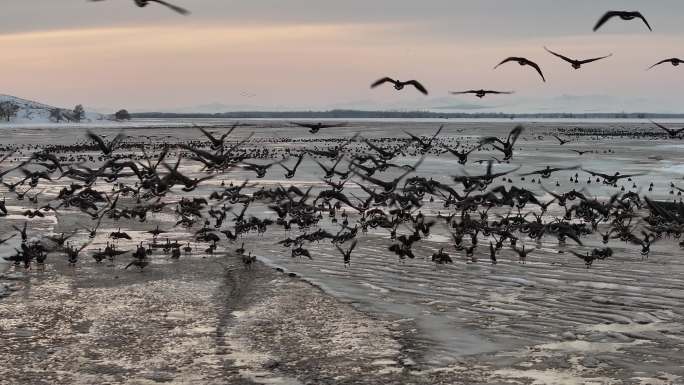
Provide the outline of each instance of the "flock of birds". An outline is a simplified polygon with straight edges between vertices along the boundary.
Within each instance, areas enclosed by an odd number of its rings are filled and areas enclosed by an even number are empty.
[[[606,202],[575,189],[564,192],[546,191],[553,199],[545,201],[529,189],[513,184],[512,176],[517,169],[494,173],[493,163],[510,163],[524,127],[516,126],[506,138],[484,137],[470,147],[441,136],[442,127],[431,137],[416,136],[406,131],[407,137],[370,140],[357,135],[347,139],[331,140],[327,147],[270,149],[258,146],[248,149],[253,137],[234,141],[228,140],[238,124],[221,134],[209,132],[206,127],[197,127],[204,139],[172,144],[165,140],[137,142],[121,133],[110,140],[88,131],[87,140],[70,145],[0,146],[0,166],[8,162],[11,166],[0,170],[0,179],[10,195],[33,206],[20,213],[28,220],[13,233],[0,239],[0,245],[19,235],[22,243],[14,255],[4,258],[21,267],[44,266],[49,253],[62,253],[72,267],[97,236],[103,220],[117,224],[104,248],[88,250],[97,264],[130,252],[132,260],[126,267],[146,268],[154,251],[159,249],[175,258],[193,251],[198,243],[206,243],[203,254],[213,254],[224,239],[233,244],[251,233],[262,234],[277,226],[289,235],[277,243],[289,249],[292,257],[314,257],[306,245],[330,240],[349,266],[360,235],[372,229],[386,229],[392,243],[387,250],[402,260],[416,257],[413,246],[430,236],[431,229],[440,222],[451,235],[454,249],[474,263],[481,240],[488,243],[488,256],[493,265],[506,243],[523,264],[535,249],[524,244],[526,239],[539,243],[544,238],[553,237],[562,245],[568,240],[582,247],[587,236],[597,233],[605,245],[615,238],[640,247],[642,256],[648,256],[652,243],[667,237],[679,238],[684,230],[682,209],[673,202],[657,202],[621,186]],[[325,188],[318,192],[295,185],[258,188],[247,180],[237,184],[224,182],[205,197],[190,197],[201,184],[240,169],[260,179],[280,167],[286,180],[293,179],[304,160],[313,162],[320,168]],[[502,159],[492,156],[483,175],[453,175],[451,184],[420,176],[420,167],[426,156],[453,156],[464,166],[473,152],[492,150]],[[57,215],[87,215],[93,225],[47,237],[48,242],[30,237],[29,221],[44,218],[50,211]],[[159,224],[145,232],[149,240],[122,230],[121,221],[147,222],[157,214],[170,212],[178,219],[174,226],[195,232],[190,240],[160,242],[158,238],[171,229],[161,229]],[[518,175],[522,181],[538,184],[560,171],[578,170],[570,181],[579,184],[579,166],[556,168],[548,167]],[[615,188],[624,181],[632,182],[637,175],[612,174],[582,169],[596,183]],[[580,252],[569,250],[589,267],[595,262],[613,256],[610,246]],[[640,19],[651,30],[650,24],[640,12],[609,11],[598,20],[594,32],[614,18],[625,20]],[[428,90],[417,80],[401,81],[386,76],[370,85],[374,88],[390,82],[397,91],[410,86],[427,96]],[[583,65],[608,58],[613,54],[583,60],[573,59],[544,47],[548,52],[579,70]],[[512,62],[533,68],[545,82],[541,67],[525,57],[507,57],[493,68]],[[55,196],[41,197],[49,186],[32,195],[28,194],[62,180],[71,180]],[[156,2],[182,14],[190,12],[162,0],[133,0],[140,8]],[[292,123],[308,129],[311,134],[345,124]],[[452,258],[442,247],[430,256],[436,264],[454,263]],[[513,92],[480,89],[455,92],[479,97]],[[262,218],[249,214],[249,208],[263,203],[274,216]],[[256,257],[242,245],[234,250],[248,267]],[[199,174],[188,175],[180,170],[190,162],[202,168]],[[656,123],[671,138],[681,138],[684,129],[674,130]],[[394,161],[405,156],[416,156],[417,163],[402,166]],[[424,215],[425,204],[443,207],[436,215]],[[0,218],[9,215],[5,197],[0,203]],[[668,62],[677,67],[683,60],[673,58],[660,61],[650,68]],[[82,230],[90,241],[78,244],[73,240]],[[135,249],[120,249],[126,242],[135,244]],[[569,142],[555,135],[561,146]],[[256,161],[269,158],[274,161],[267,163]],[[560,215],[551,215],[553,205]],[[109,193],[105,186],[115,186]]]
[[[594,32],[598,31],[603,25],[612,19],[617,18],[626,21],[637,19],[641,20],[650,31],[652,31],[652,27],[640,11],[607,11],[597,22],[593,29]],[[411,86],[424,95],[428,95],[428,90],[420,81],[416,80],[401,81],[390,77],[384,77],[371,84],[371,89],[390,82],[396,90],[402,90],[407,86]],[[541,68],[536,62],[524,57],[517,57],[513,56],[504,59],[493,68],[495,69],[506,63],[517,63],[521,66],[528,66],[535,70],[539,75],[544,83],[546,80]],[[575,70],[580,69],[582,65],[609,58],[612,54],[590,59],[574,59],[550,50],[544,47],[547,52],[569,63]],[[473,89],[469,90],[449,92],[454,95],[472,94],[479,98],[489,95],[514,94],[514,91],[501,91],[481,89]],[[187,10],[162,0],[134,0],[135,4],[140,7],[145,7],[151,2],[163,5],[174,11],[187,16],[190,12]],[[684,63],[683,59],[675,58],[667,58],[659,61],[648,68],[647,70],[666,63],[676,66]],[[102,0],[89,0],[92,1],[104,1]]]
[[[517,255],[521,264],[536,250],[525,243],[551,238],[564,246],[568,240],[577,245],[567,251],[581,259],[588,269],[596,261],[613,256],[614,251],[606,244],[616,239],[638,246],[643,257],[649,256],[653,242],[670,238],[678,239],[684,230],[684,210],[681,203],[654,201],[635,192],[637,174],[607,173],[571,167],[544,168],[519,174],[516,168],[494,173],[493,163],[511,163],[524,128],[518,125],[505,138],[483,137],[469,147],[441,134],[443,126],[429,137],[406,133],[406,137],[367,139],[358,134],[349,138],[320,140],[327,145],[287,146],[287,138],[271,139],[279,146],[269,147],[250,136],[239,140],[229,140],[239,124],[235,124],[222,134],[197,126],[204,139],[170,143],[169,138],[118,135],[110,140],[88,131],[87,140],[68,145],[17,145],[0,147],[0,168],[0,179],[8,194],[14,194],[16,202],[29,202],[20,214],[28,219],[20,226],[14,226],[16,233],[0,238],[0,245],[19,235],[22,244],[7,260],[28,269],[34,264],[43,270],[49,253],[62,254],[70,266],[75,266],[85,250],[97,264],[130,253],[131,261],[125,266],[142,269],[150,265],[150,255],[159,250],[177,259],[198,249],[204,255],[216,253],[223,242],[229,242],[224,251],[239,255],[247,268],[257,259],[245,244],[251,234],[262,235],[279,228],[286,238],[277,242],[295,258],[314,258],[309,245],[331,242],[342,257],[345,267],[350,265],[360,235],[373,231],[386,231],[391,243],[386,250],[400,260],[419,257],[413,248],[440,225],[451,234],[452,247],[471,263],[477,262],[480,244],[485,242],[492,265],[504,248]],[[304,161],[321,170],[322,187],[304,189],[295,183],[287,187],[279,183],[268,188],[246,180],[205,186],[204,195],[196,196],[198,186],[240,170],[252,174],[258,180],[282,168],[284,180],[293,180]],[[491,152],[481,175],[452,175],[450,184],[420,175],[420,167],[426,156],[454,157],[464,165],[474,151]],[[545,201],[522,183],[541,184],[557,173],[577,171],[569,180],[579,185],[579,171],[588,174],[587,184],[594,183],[617,190],[607,201],[592,197],[583,189],[574,188],[565,192],[546,190],[551,199]],[[93,224],[40,239],[31,235],[30,221],[43,219],[51,211],[58,218],[86,216]],[[87,249],[99,233],[103,220],[118,230],[108,233],[105,247]],[[455,262],[443,246],[429,257],[437,266]],[[158,222],[147,230],[122,231],[127,221]],[[192,238],[160,241],[159,236],[179,227]],[[315,133],[341,124],[292,122]],[[604,246],[578,251],[592,234],[599,237]],[[0,218],[10,215],[5,196],[0,203]],[[264,218],[249,213],[260,205],[268,209]],[[668,130],[665,137],[681,138],[683,130]],[[410,165],[396,163],[404,156],[418,159]],[[63,186],[57,194],[46,194],[51,185]],[[175,224],[162,221],[159,216],[175,215]],[[569,141],[554,135],[561,147]],[[181,166],[194,170],[192,175],[181,171]],[[74,241],[79,236],[89,239],[79,244]],[[683,192],[673,184],[671,194]],[[632,184],[627,193],[623,182]],[[521,182],[512,182],[516,172]],[[239,248],[229,246],[242,240]]]
[[[593,30],[595,32],[611,19],[618,18],[624,20],[641,19],[651,32],[652,28],[644,16],[639,11],[608,11],[597,22]],[[424,95],[428,95],[428,90],[422,83],[417,80],[413,80],[403,81],[394,79],[390,77],[384,77],[371,84],[371,89],[387,83],[392,84],[396,90],[401,90],[410,85]],[[511,56],[504,59],[493,68],[495,69],[507,63],[516,63],[522,66],[527,66],[535,70],[541,78],[544,83],[546,79],[541,68],[536,62],[524,57]],[[580,69],[583,65],[605,59],[611,57],[612,54],[594,58],[584,59],[574,59],[553,51],[544,47],[547,52],[569,63],[575,70]],[[454,95],[472,94],[478,98],[482,98],[488,95],[513,94],[513,91],[501,91],[481,89],[472,89],[470,90],[449,92]],[[668,58],[660,61],[652,65],[647,70],[662,64],[669,63],[676,66],[684,62],[678,58]]]

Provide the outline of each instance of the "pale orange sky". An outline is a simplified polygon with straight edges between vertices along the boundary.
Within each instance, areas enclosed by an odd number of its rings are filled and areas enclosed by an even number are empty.
[[[204,16],[179,17],[165,12],[159,21],[103,23],[103,25],[59,25],[0,33],[0,66],[4,73],[1,92],[62,106],[81,104],[108,108],[163,109],[217,102],[238,107],[260,106],[266,108],[321,108],[362,105],[431,107],[436,105],[482,102],[464,97],[448,97],[448,91],[472,88],[489,88],[516,91],[515,100],[540,100],[566,95],[590,95],[643,100],[644,110],[674,108],[683,100],[679,95],[684,82],[684,67],[663,66],[656,71],[644,71],[648,66],[665,57],[677,56],[683,48],[682,35],[667,30],[645,33],[640,25],[622,26],[608,33],[566,32],[543,37],[541,32],[520,34],[463,32],[455,34],[426,29],[424,20],[399,17],[376,21],[330,20],[296,22],[285,19],[277,22],[226,23]],[[432,93],[427,99],[414,92],[397,93],[391,87],[369,90],[368,84],[383,75],[420,79]],[[585,66],[579,72],[543,51],[544,45],[578,59],[613,54],[612,58]],[[543,84],[533,70],[512,64],[491,70],[501,59],[512,55],[528,57],[542,66],[549,82]],[[126,1],[115,5],[131,12],[148,12],[148,8],[138,9]],[[184,5],[201,10],[201,2],[186,1]],[[503,107],[511,99],[498,99]],[[90,8],[101,4],[84,4]]]

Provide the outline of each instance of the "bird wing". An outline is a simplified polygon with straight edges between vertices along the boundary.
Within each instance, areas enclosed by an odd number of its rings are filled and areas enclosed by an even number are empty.
[[[667,134],[672,134],[674,133],[673,130],[670,129],[661,124],[655,122],[651,120],[651,122],[657,126],[658,127],[667,132],[669,133]]]
[[[346,122],[341,122],[343,123],[329,124],[321,124],[320,127],[323,128],[330,128],[343,127],[348,125],[348,123]]]
[[[305,153],[302,153],[298,158],[298,159],[293,169],[294,170],[298,168],[302,161],[304,157]]]
[[[346,253],[345,252],[339,245],[335,243],[334,245],[339,252],[344,256],[346,256]]]
[[[545,172],[550,171],[548,172],[553,172],[553,170],[549,170],[543,169],[541,170],[535,171],[522,174],[518,174],[521,176],[527,176],[539,174],[543,174]]]
[[[109,144],[109,150],[113,152],[118,145],[125,137],[126,136],[122,133],[120,133],[116,135],[116,136]]]
[[[667,62],[669,62],[673,59],[665,59],[663,60],[662,60],[655,64],[651,66],[646,70],[648,70],[652,69],[654,67]]]
[[[585,64],[600,60],[613,56],[612,52],[611,54],[605,56],[594,58],[582,60],[579,61],[580,64]]]
[[[106,152],[108,152],[108,148],[103,139],[89,130],[87,130],[87,136],[97,144],[101,151]]]
[[[576,252],[571,250],[569,250],[570,253],[574,255],[583,260],[585,260],[587,256]]]
[[[512,94],[515,92],[511,91],[501,91],[489,90],[485,90],[484,93],[497,94]]]
[[[0,159],[0,163],[4,162],[7,159],[11,156],[16,153],[17,150],[13,150],[8,153],[3,157]]]
[[[665,208],[657,202],[652,200],[645,196],[644,198],[650,210],[655,213],[664,218],[668,221],[672,222],[676,222],[682,225],[683,221],[680,218]]]
[[[530,66],[534,68],[539,74],[542,78],[544,82],[546,81],[541,69],[539,65],[536,63],[526,59],[525,63]]]
[[[198,126],[198,128],[213,144],[222,143],[218,140],[210,133],[203,128]]]
[[[607,175],[602,173],[595,172],[589,171],[591,170],[581,169],[584,171],[594,176],[598,176],[606,179],[611,177]]]
[[[382,187],[389,185],[389,183],[363,174],[358,172],[355,167],[350,167],[351,171],[358,176],[366,181]]]
[[[222,161],[222,159],[218,157],[213,154],[203,150],[194,148],[194,147],[181,143],[179,147],[192,152],[201,157],[214,163],[218,163]]]
[[[307,123],[291,122],[288,123],[301,127],[306,128],[315,128],[316,126],[317,125]]]
[[[578,164],[577,166],[565,167],[554,168],[549,171],[555,172],[560,171],[571,170],[575,170],[580,168],[580,167]]]
[[[651,32],[652,30],[652,29],[650,25],[644,16],[639,12],[634,12],[634,16],[640,18],[646,25]]]
[[[187,10],[181,7],[174,5],[162,0],[150,0],[148,1],[156,2],[163,5],[180,14],[184,15],[188,15],[190,12]]]
[[[424,143],[421,138],[405,130],[403,130],[406,135],[410,136],[411,140],[411,141],[415,141],[423,145]]]
[[[502,140],[496,137],[486,137],[479,140],[478,145],[481,146],[489,144],[492,144],[497,142],[503,145],[505,144]]]
[[[544,47],[547,52],[551,53],[551,54],[560,58],[570,63],[574,63],[576,61],[563,55],[557,53],[550,50],[546,47]]]
[[[444,127],[444,125],[440,125],[439,129],[437,131],[432,137],[430,141],[430,143],[439,135]]]
[[[325,165],[318,161],[319,160],[314,159],[314,162],[318,164],[325,173],[329,173],[330,172],[332,168],[329,168],[325,166]]]
[[[595,32],[604,24],[613,17],[618,16],[622,13],[618,11],[608,11],[599,19],[593,29],[594,33]]]
[[[356,246],[358,241],[354,240],[351,245],[350,249],[349,250],[349,254],[351,254]]]
[[[473,93],[477,93],[477,90],[469,90],[465,91],[452,91],[449,93],[455,95],[464,94]]]
[[[524,128],[522,125],[518,125],[510,132],[508,138],[507,142],[511,144],[511,145],[515,143],[522,132],[523,132]]]
[[[425,158],[425,156],[422,156],[418,161],[400,176],[393,181],[392,183],[397,184],[398,182],[409,174],[416,171],[419,166],[421,165]]]
[[[228,131],[222,135],[220,140],[223,142],[236,128],[237,127],[240,125],[239,122],[235,122]]]
[[[374,88],[387,82],[392,82],[390,83],[396,84],[396,81],[393,79],[389,77],[385,77],[375,81],[372,85],[371,83],[371,88]]]
[[[515,61],[517,62],[523,58],[515,57],[509,57],[503,60],[493,68],[495,69],[504,64],[508,62]]]
[[[638,174],[633,174],[621,175],[617,176],[617,179],[632,178],[630,177],[641,176],[645,174],[643,173],[636,173]]]
[[[416,80],[410,80],[403,83],[406,84],[414,86],[418,91],[419,91],[425,95],[428,95],[428,91],[427,90],[421,83]]]
[[[488,166],[488,172],[489,177],[494,178],[494,179],[504,175],[517,171],[520,167],[520,166],[508,171],[491,174],[490,171],[490,166]]]
[[[16,232],[15,234],[12,235],[7,238],[3,239],[0,239],[0,244],[2,244],[11,239],[17,236]]]

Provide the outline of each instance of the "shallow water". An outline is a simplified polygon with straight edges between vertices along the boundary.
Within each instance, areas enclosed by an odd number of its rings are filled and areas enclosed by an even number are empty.
[[[635,246],[611,240],[614,256],[587,269],[582,261],[563,250],[580,250],[570,241],[565,246],[546,238],[541,245],[525,239],[526,246],[537,248],[524,266],[518,263],[514,253],[504,248],[495,267],[488,263],[488,239],[482,237],[475,256],[482,261],[473,264],[453,248],[448,231],[440,222],[432,236],[414,248],[417,258],[400,262],[386,250],[391,243],[387,230],[374,230],[360,237],[349,268],[344,268],[341,255],[328,242],[308,246],[314,260],[292,259],[288,249],[275,244],[279,240],[300,234],[295,229],[289,234],[273,226],[263,238],[252,234],[244,239],[246,246],[266,262],[293,271],[333,295],[388,320],[412,319],[420,330],[416,342],[426,350],[425,362],[449,363],[465,355],[505,352],[535,346],[549,354],[571,351],[594,352],[605,348],[619,356],[620,365],[639,367],[644,344],[633,344],[636,338],[645,341],[649,356],[668,370],[682,363],[670,350],[684,339],[684,327],[674,327],[684,315],[684,261],[676,240],[663,240],[653,245],[650,257],[644,260]],[[511,164],[494,164],[494,172],[520,167],[519,173],[550,167],[580,165],[586,169],[609,173],[644,174],[618,186],[660,200],[680,199],[670,193],[669,182],[684,187],[682,145],[667,139],[598,138],[594,136],[571,137],[576,141],[560,146],[550,133],[574,127],[652,129],[649,124],[617,122],[527,122]],[[349,126],[311,135],[305,129],[290,127],[279,121],[250,121],[258,126],[237,128],[236,139],[254,133],[254,141],[270,147],[314,147],[323,142],[311,143],[308,139],[347,138],[359,132],[366,138],[396,137],[405,130],[418,135],[431,135],[443,122],[351,122]],[[254,174],[240,169],[206,183],[187,196],[204,196],[218,188],[221,181],[240,181],[248,178],[268,188],[280,183],[284,185],[314,186],[313,194],[323,188],[320,169],[314,162],[303,162],[294,181],[282,178],[282,168],[275,166],[263,180],[255,179]],[[474,152],[467,166],[460,166],[451,155],[425,157],[418,174],[447,183],[452,175],[466,173],[474,175],[484,172],[486,165],[474,163],[500,154],[485,150]],[[23,127],[3,130],[3,143],[43,144],[48,142],[68,144],[83,138],[83,128]],[[491,135],[505,137],[516,122],[446,122],[441,135],[463,143],[475,143],[479,137]],[[608,197],[620,190],[597,183],[587,184],[588,175],[580,170],[559,172],[542,184],[551,191],[583,190],[587,196]],[[141,135],[174,136],[173,142],[199,138],[197,130],[176,121],[165,127],[123,128],[124,134],[136,137]],[[554,345],[566,331],[595,340],[596,344]],[[436,267],[428,258],[441,247],[455,259],[454,265]],[[544,202],[551,199],[539,183],[521,182],[519,176],[512,176],[514,183],[535,191]],[[143,231],[155,227],[151,224],[137,224],[126,231],[135,236],[131,244],[148,237]],[[445,211],[439,200],[425,205],[421,211],[429,217]],[[262,218],[270,214],[263,204],[253,204],[247,213]],[[162,224],[176,220],[168,212],[151,216]],[[199,171],[197,164],[183,163],[180,171],[191,174]],[[359,187],[348,182],[344,192],[365,196]],[[604,333],[627,333],[627,339],[615,341]],[[121,128],[98,128],[97,133],[115,135]],[[322,226],[334,233],[341,228],[325,219]],[[178,228],[168,237],[183,240],[183,229]],[[414,164],[418,157],[405,157],[395,163]],[[596,151],[579,157],[568,149]],[[587,246],[602,246],[596,237],[587,239]],[[390,171],[379,178],[391,180],[399,171]],[[0,226],[0,236],[9,232],[5,219]],[[286,138],[294,142],[273,143],[270,138]],[[101,232],[115,231],[117,225],[107,224]],[[548,214],[558,215],[562,211],[554,204]],[[568,180],[576,173],[580,174],[578,185]],[[53,192],[69,181],[55,182]],[[105,240],[99,239],[91,247],[101,247]],[[647,192],[649,183],[654,183],[654,191]],[[648,159],[657,154],[662,160]]]

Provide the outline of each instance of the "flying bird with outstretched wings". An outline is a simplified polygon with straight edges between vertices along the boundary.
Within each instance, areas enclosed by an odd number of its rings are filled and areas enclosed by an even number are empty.
[[[669,59],[664,59],[649,67],[647,70],[649,70],[657,66],[668,62],[673,66],[678,66],[683,63],[684,63],[684,60],[677,58],[671,58]]]
[[[456,91],[449,92],[453,95],[470,94],[474,94],[477,98],[482,98],[489,94],[497,95],[498,94],[512,94],[515,92],[511,91],[503,91],[487,90],[482,89],[478,90]]]
[[[401,90],[408,85],[412,86],[425,95],[428,95],[428,91],[421,83],[416,80],[402,81],[396,80],[389,77],[385,77],[378,80],[371,85],[371,89],[377,87],[385,83],[392,83],[396,90]]]
[[[607,58],[612,56],[612,54],[600,57],[588,59],[580,60],[570,58],[550,50],[546,47],[544,47],[546,51],[557,57],[558,57],[571,64],[574,69],[579,69],[582,65]]]
[[[636,11],[608,11],[600,18],[592,30],[595,32],[608,21],[614,17],[618,17],[623,20],[628,21],[637,18],[641,19],[643,21],[650,31],[653,31],[650,25],[644,16],[640,12]]]
[[[504,64],[510,62],[516,62],[520,65],[523,66],[527,65],[535,69],[541,77],[544,82],[546,82],[545,78],[539,65],[534,62],[528,59],[521,57],[508,57],[495,66],[494,69],[495,69]]]

